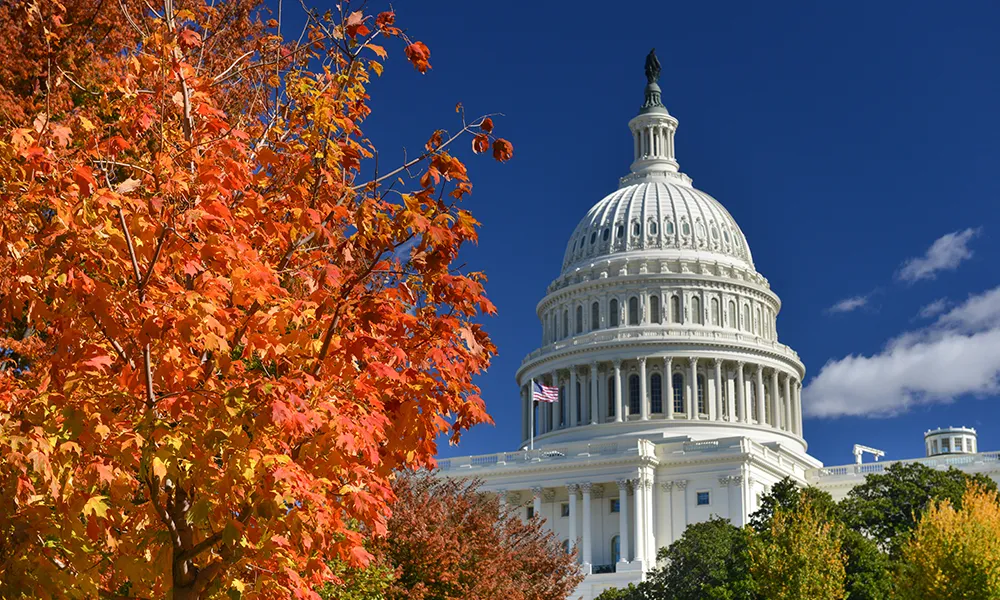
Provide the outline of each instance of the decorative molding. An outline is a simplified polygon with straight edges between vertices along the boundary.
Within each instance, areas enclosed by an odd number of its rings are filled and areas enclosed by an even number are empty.
[[[665,492],[670,493],[672,489],[674,481],[664,481],[659,485],[661,485],[661,489]]]
[[[720,486],[724,487],[728,487],[730,483],[732,478],[729,476],[720,476],[718,479]]]
[[[688,482],[687,480],[675,480],[674,483],[679,489],[684,490],[686,489]]]
[[[605,493],[605,489],[604,485],[600,484],[586,484],[588,485],[592,485],[591,490],[591,497],[595,499],[599,499],[604,497]]]
[[[544,489],[542,497],[545,502],[552,502],[555,498],[555,489],[549,488]]]

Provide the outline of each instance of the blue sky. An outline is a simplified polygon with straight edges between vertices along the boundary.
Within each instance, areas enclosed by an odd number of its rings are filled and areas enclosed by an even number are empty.
[[[396,3],[399,24],[430,47],[432,71],[420,77],[395,49],[383,77],[371,87],[374,112],[365,129],[380,147],[383,166],[420,147],[434,128],[456,128],[455,103],[461,101],[471,115],[501,111],[496,133],[514,142],[515,160],[503,165],[467,154],[475,191],[466,204],[483,223],[480,244],[463,254],[468,267],[488,274],[488,292],[500,315],[485,322],[500,352],[479,383],[496,426],[480,426],[467,433],[458,447],[441,447],[442,456],[509,450],[518,445],[520,410],[514,374],[523,356],[539,345],[542,330],[533,309],[558,271],[568,237],[589,207],[614,190],[632,158],[627,123],[642,101],[644,55],[655,46],[663,66],[663,101],[680,123],[676,143],[678,160],[695,185],[723,202],[746,233],[757,267],[784,302],[778,321],[779,339],[799,352],[808,370],[806,396],[825,416],[804,421],[811,454],[828,464],[850,463],[852,443],[884,448],[890,460],[922,455],[924,429],[965,424],[979,429],[981,449],[1000,450],[1000,408],[993,390],[1000,365],[1000,294],[983,295],[1000,284],[1000,145],[1000,4],[993,2],[615,2],[493,3],[455,0]]]

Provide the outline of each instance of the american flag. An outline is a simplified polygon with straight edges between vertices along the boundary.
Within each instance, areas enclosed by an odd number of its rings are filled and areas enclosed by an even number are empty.
[[[533,400],[539,402],[556,403],[559,399],[559,391],[557,387],[552,387],[543,385],[537,382],[534,382],[533,391]]]

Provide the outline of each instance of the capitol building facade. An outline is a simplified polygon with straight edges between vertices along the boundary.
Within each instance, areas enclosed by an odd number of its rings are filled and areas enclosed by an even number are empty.
[[[839,500],[868,473],[882,471],[886,462],[826,468],[808,453],[802,426],[801,392],[805,369],[796,352],[778,340],[776,322],[782,303],[756,268],[746,237],[722,203],[694,187],[676,161],[674,138],[678,123],[662,104],[659,87],[650,72],[640,112],[629,122],[635,160],[615,191],[593,206],[577,225],[567,245],[560,272],[536,307],[542,328],[542,346],[527,356],[516,374],[522,409],[521,448],[514,451],[439,460],[442,477],[477,477],[505,503],[517,505],[527,519],[538,515],[577,555],[587,576],[574,597],[589,600],[608,587],[637,582],[656,564],[656,551],[678,539],[688,525],[719,515],[742,527],[771,486],[785,477],[829,490]],[[954,465],[1000,478],[999,453],[978,453],[973,429],[929,431],[926,458],[916,459],[934,466]],[[559,388],[559,403],[534,403],[531,382]]]

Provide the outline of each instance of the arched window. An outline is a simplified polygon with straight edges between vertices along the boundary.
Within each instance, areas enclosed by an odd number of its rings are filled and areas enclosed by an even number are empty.
[[[705,377],[702,375],[698,375],[696,379],[697,385],[697,406],[699,414],[707,414],[707,411],[705,403]]]
[[[713,297],[711,301],[711,317],[713,326],[719,326],[721,322],[721,317],[720,304],[719,299]]]
[[[736,303],[730,299],[729,304],[729,325],[730,327],[738,329],[737,315],[736,308]]]
[[[563,322],[562,326],[563,330],[563,336],[564,338],[569,336],[569,316],[568,309],[564,309],[563,316]]]
[[[616,409],[615,400],[615,384],[614,377],[609,377],[607,381],[607,417],[614,417]]]
[[[592,233],[590,240],[590,244],[594,244],[596,241],[598,234],[596,231]]]
[[[651,235],[656,235],[658,230],[656,222],[650,222],[648,228],[649,226],[649,231]]]
[[[634,222],[632,226],[632,235],[637,237],[641,235],[641,226],[638,222]]]
[[[756,319],[754,329],[755,333],[759,336],[761,333],[761,311],[759,307],[756,310]]]
[[[580,335],[583,331],[583,308],[579,304],[576,308],[576,333]]]
[[[684,414],[684,401],[683,397],[684,381],[684,377],[681,373],[676,373],[672,376],[673,396],[673,409],[675,413]]]
[[[613,563],[617,563],[621,560],[620,545],[620,535],[614,535],[611,541],[611,555]]]
[[[608,240],[610,236],[610,228],[605,228],[602,235],[602,241],[608,241]]]
[[[609,303],[609,327],[619,327],[619,307],[617,299],[611,299]]]
[[[675,231],[674,225],[672,221],[668,221],[667,220],[665,230],[666,228],[666,233],[669,235],[673,235]]]
[[[649,299],[650,313],[650,320],[652,323],[659,324],[660,322],[660,310],[659,303],[660,305],[659,297],[655,295],[651,295]]]
[[[751,331],[751,324],[750,309],[748,305],[744,305],[743,310],[743,319],[744,321],[742,329],[746,331]]]
[[[671,318],[674,323],[682,323],[682,319],[680,297],[677,295],[673,295],[671,298]]]
[[[640,381],[638,375],[633,374],[629,376],[629,414],[639,414],[640,410]]]
[[[659,373],[653,373],[650,381],[651,403],[651,413],[663,413],[662,396],[662,379]]]
[[[691,301],[692,321],[696,324],[702,324],[703,322],[700,298],[697,296],[692,296]]]
[[[599,302],[592,302],[591,311],[591,319],[590,328],[592,331],[600,328]]]
[[[629,299],[628,304],[628,321],[629,325],[639,325],[639,303],[638,298],[633,296]]]
[[[576,383],[575,396],[575,402],[577,421],[574,425],[584,422],[584,417],[582,413],[581,400],[581,384],[579,381]]]

